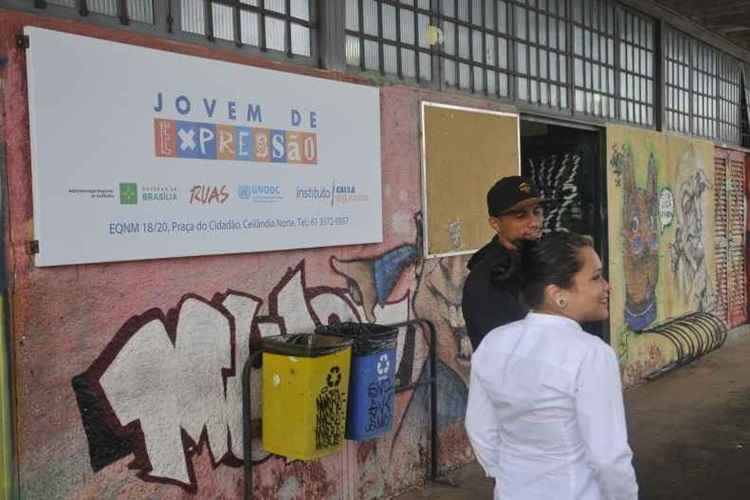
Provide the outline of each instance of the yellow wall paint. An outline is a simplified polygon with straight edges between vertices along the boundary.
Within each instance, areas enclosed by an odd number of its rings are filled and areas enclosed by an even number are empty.
[[[4,302],[0,296],[0,500],[7,500],[11,498],[12,476],[11,462],[13,457],[12,452],[11,425],[10,398],[10,381],[8,375],[8,351],[6,343],[6,336],[4,316]]]
[[[607,130],[607,168],[611,298],[610,323],[611,341],[624,366],[625,384],[635,383],[650,372],[676,359],[677,354],[672,344],[664,337],[634,332],[639,323],[646,323],[648,328],[699,310],[711,312],[715,304],[714,189],[713,143],[622,126],[609,126]],[[635,206],[648,195],[648,162],[656,168],[656,220],[650,223],[656,230],[655,246],[640,246],[638,226],[654,213]],[[633,255],[650,247],[655,254],[656,269],[640,263]],[[626,157],[632,167],[632,181],[628,182],[621,172]],[[649,295],[641,290],[653,290],[653,300],[640,302],[638,298]],[[631,312],[650,310],[643,303],[654,304],[649,314],[638,315]],[[702,255],[702,265],[695,267],[695,253]],[[697,238],[702,242],[702,249],[690,247]],[[641,191],[634,197],[627,196],[627,189]],[[670,197],[673,205],[671,221],[667,207]],[[630,321],[626,321],[626,308],[631,311]]]

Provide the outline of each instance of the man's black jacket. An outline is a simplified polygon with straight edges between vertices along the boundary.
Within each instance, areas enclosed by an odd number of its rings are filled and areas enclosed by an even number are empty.
[[[462,303],[462,309],[468,336],[475,351],[481,340],[489,331],[497,327],[524,318],[528,311],[519,299],[521,284],[519,255],[504,248],[495,236],[491,241],[474,254],[467,264],[470,272],[464,285]]]

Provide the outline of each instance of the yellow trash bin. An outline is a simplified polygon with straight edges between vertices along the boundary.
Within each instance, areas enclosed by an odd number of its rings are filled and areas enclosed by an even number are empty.
[[[295,459],[307,460],[325,456],[338,450],[344,441],[350,368],[351,340],[323,335],[299,334],[263,338],[262,385],[263,402],[262,407],[262,436],[263,448],[269,452]]]

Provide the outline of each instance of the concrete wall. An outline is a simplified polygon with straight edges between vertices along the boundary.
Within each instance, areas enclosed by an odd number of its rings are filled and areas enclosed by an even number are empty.
[[[607,128],[609,252],[611,292],[610,320],[611,342],[620,355],[625,386],[641,382],[645,376],[675,360],[677,355],[674,344],[665,337],[642,332],[652,327],[696,311],[714,312],[716,305],[714,223],[714,187],[713,144],[707,141],[619,126],[611,126]]]
[[[22,498],[238,498],[243,491],[241,431],[240,371],[252,340],[273,333],[306,331],[333,318],[389,322],[426,317],[438,326],[440,465],[448,468],[472,459],[462,424],[466,400],[469,347],[463,327],[460,299],[465,272],[465,257],[421,260],[419,101],[426,100],[486,108],[482,101],[403,87],[381,88],[384,242],[379,244],[267,253],[44,268],[36,268],[26,246],[33,237],[29,136],[24,51],[15,47],[15,36],[27,24],[161,49],[355,82],[355,77],[300,67],[66,21],[0,11],[0,57],[6,61],[1,68],[9,198],[8,241],[12,343],[16,389],[19,484]],[[429,455],[428,392],[421,388],[397,393],[394,429],[382,439],[362,444],[349,443],[343,452],[308,464],[269,455],[253,441],[255,498],[373,498],[394,493],[423,480]],[[400,334],[397,364],[401,382],[425,379],[426,337],[419,332],[414,343]],[[253,415],[260,415],[258,400],[253,400]],[[253,380],[256,395],[260,376],[255,370]]]

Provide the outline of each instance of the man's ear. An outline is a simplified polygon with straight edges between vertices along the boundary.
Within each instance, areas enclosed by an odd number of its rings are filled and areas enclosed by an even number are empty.
[[[495,233],[499,233],[500,231],[500,222],[498,218],[493,216],[489,216],[488,218],[488,222],[491,227]]]

